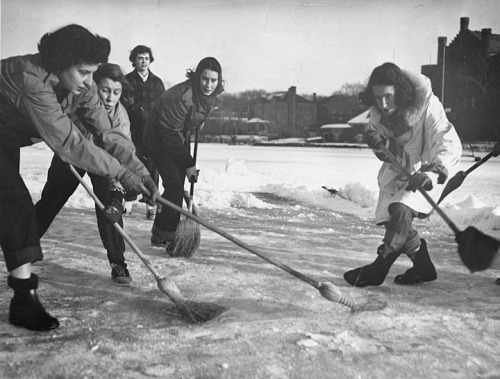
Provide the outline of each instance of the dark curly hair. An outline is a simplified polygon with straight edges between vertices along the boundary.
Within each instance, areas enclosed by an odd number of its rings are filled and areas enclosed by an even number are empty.
[[[395,92],[395,103],[398,109],[401,109],[414,96],[412,87],[409,81],[400,68],[393,63],[387,62],[375,68],[370,77],[366,88],[359,96],[363,104],[370,106],[375,105],[376,103],[373,92],[373,87],[377,85],[390,86],[394,86]]]
[[[61,28],[51,33],[46,33],[41,39],[38,45],[38,49],[40,53],[42,67],[48,72],[55,73],[60,72],[78,64],[99,64],[107,62],[110,51],[110,43],[108,39],[93,34],[87,29],[79,25],[73,24]]]
[[[141,54],[149,54],[150,59],[150,63],[154,63],[154,59],[151,48],[144,45],[137,45],[131,52],[129,57],[129,61],[131,62],[133,67],[135,68],[135,61],[138,55]]]
[[[205,69],[214,71],[218,73],[218,82],[217,86],[215,90],[211,96],[217,95],[224,91],[223,87],[222,68],[220,64],[215,57],[206,57],[199,62],[195,71],[188,69],[186,75],[192,82],[198,84],[193,87],[199,92],[199,86],[201,75]]]

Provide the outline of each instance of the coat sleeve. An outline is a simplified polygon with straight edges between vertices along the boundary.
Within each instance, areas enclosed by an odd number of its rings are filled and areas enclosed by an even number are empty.
[[[28,119],[37,132],[46,143],[63,161],[99,175],[115,178],[121,169],[121,163],[107,152],[97,146],[91,141],[85,138],[76,125],[71,121],[70,117],[63,112],[51,87],[47,86],[39,80],[27,80],[19,100],[18,108],[21,114]],[[86,117],[95,117],[93,124],[102,128],[111,128],[105,109],[103,114],[95,110],[88,112]],[[89,104],[98,99],[88,99]]]
[[[439,174],[440,167],[444,167],[447,173],[455,171],[453,169],[459,162],[462,152],[461,142],[456,132],[454,127],[447,118],[443,106],[436,96],[432,95],[429,101],[424,123],[424,142],[429,147],[431,160],[429,167],[424,170]]]
[[[184,100],[180,97],[165,97],[161,103],[158,124],[161,143],[169,157],[175,161],[179,166],[187,168],[195,165],[194,160],[185,146],[181,135],[184,124],[189,114],[189,108]]]

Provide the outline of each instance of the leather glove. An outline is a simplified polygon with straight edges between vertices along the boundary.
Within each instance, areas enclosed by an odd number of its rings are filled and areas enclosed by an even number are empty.
[[[143,191],[140,192],[143,194],[143,200],[149,205],[154,206],[156,203],[156,198],[158,197],[159,193],[158,189],[155,183],[150,175],[147,175],[143,177]]]
[[[375,150],[379,150],[379,145],[385,145],[387,140],[386,137],[383,136],[379,134],[373,130],[369,130],[365,133],[364,138],[369,147]]]
[[[199,172],[200,171],[196,169],[196,166],[192,166],[194,167],[186,168],[185,173],[186,171],[186,176],[188,179],[190,183],[196,183],[198,179]]]
[[[142,177],[137,173],[127,168],[124,168],[122,173],[116,178],[120,182],[127,193],[142,193],[143,185],[142,181]]]
[[[103,213],[107,221],[112,224],[119,221],[122,216],[123,212],[123,203],[124,193],[118,189],[114,189],[110,191],[110,200],[108,206],[104,207]]]
[[[158,189],[156,185],[149,174],[143,177],[142,177],[137,173],[127,168],[126,168],[122,174],[118,178],[118,179],[124,188],[126,192],[142,193],[145,198],[145,202],[150,205],[154,206],[156,199],[158,195]]]
[[[494,157],[498,157],[496,156],[500,155],[500,142],[497,142],[494,146],[492,152]]]
[[[420,172],[417,172],[411,176],[408,182],[408,184],[406,188],[407,191],[411,191],[416,192],[417,189],[422,189],[426,191],[432,190],[433,186],[431,179],[424,173]]]

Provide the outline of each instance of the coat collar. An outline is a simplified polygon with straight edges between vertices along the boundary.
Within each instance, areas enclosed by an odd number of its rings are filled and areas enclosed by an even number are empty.
[[[394,131],[395,135],[400,135],[417,123],[421,118],[425,111],[432,92],[430,80],[426,76],[419,74],[415,74],[405,70],[403,70],[403,74],[409,81],[413,89],[413,94],[412,98],[408,100],[406,104],[403,104],[402,109],[399,110],[398,115],[397,124]],[[372,114],[379,123],[382,117],[382,113],[375,104],[372,108]]]

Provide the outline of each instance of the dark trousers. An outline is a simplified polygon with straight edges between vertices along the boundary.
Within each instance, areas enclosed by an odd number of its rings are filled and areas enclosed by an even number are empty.
[[[19,172],[20,164],[20,144],[17,136],[10,136],[0,135],[0,245],[4,254],[7,270],[11,271],[25,264],[35,262],[43,259],[34,206],[29,192]]]
[[[185,168],[178,165],[172,160],[166,160],[156,156],[152,156],[162,180],[164,191],[161,196],[182,208],[184,194]],[[166,206],[162,206],[161,212],[157,212],[152,229],[152,233],[168,241],[173,241],[176,229],[180,219],[180,213]]]
[[[159,182],[159,173],[153,160],[151,157],[149,157],[144,148],[143,145],[135,145],[136,151],[136,155],[148,170],[153,180],[157,187]],[[137,194],[133,193],[131,194],[125,194],[125,201],[132,201],[137,199]]]
[[[80,182],[71,171],[69,165],[61,160],[58,156],[54,155],[48,172],[47,181],[45,185],[40,199],[35,206],[40,238],[44,235],[54,219],[77,188]],[[102,211],[96,205],[95,208],[98,229],[104,248],[106,249],[109,262],[119,264],[126,267],[124,256],[125,246],[123,238],[105,218]],[[89,173],[95,194],[104,205],[108,204],[110,199],[110,183],[108,178]],[[84,170],[76,168],[82,178],[86,172]],[[118,224],[123,227],[123,220],[121,217]]]
[[[420,245],[420,239],[417,231],[413,228],[412,224],[415,217],[418,217],[419,213],[404,204],[400,203],[393,203],[389,205],[388,211],[391,217],[389,221],[385,225],[386,231],[383,240],[385,244],[390,246],[395,250],[403,254],[414,252]]]

